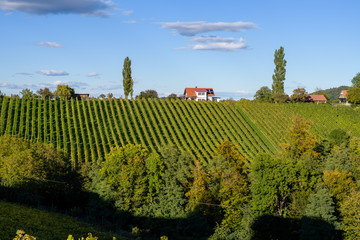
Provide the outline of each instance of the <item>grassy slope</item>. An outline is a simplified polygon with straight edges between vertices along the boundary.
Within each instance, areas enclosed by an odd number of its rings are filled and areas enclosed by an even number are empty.
[[[0,239],[12,239],[15,237],[17,229],[21,229],[40,240],[46,239],[51,240],[66,240],[69,234],[73,235],[74,239],[78,239],[80,237],[86,237],[89,233],[93,233],[93,236],[97,236],[101,240],[110,240],[114,236],[118,239],[124,239],[126,238],[121,238],[117,235],[103,231],[89,224],[80,221],[68,216],[49,212],[8,202],[0,201]]]

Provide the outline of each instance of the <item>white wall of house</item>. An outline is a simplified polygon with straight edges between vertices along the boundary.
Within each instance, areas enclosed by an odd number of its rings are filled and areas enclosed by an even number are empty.
[[[197,96],[196,101],[207,101],[208,99],[207,92],[205,91],[197,91],[196,94]]]

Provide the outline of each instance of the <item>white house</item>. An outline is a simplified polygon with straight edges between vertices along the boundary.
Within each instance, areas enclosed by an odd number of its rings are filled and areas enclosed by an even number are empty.
[[[219,101],[220,99],[220,97],[215,97],[215,94],[213,89],[211,88],[200,88],[194,87],[196,88],[185,88],[184,93],[184,95],[185,99],[189,99],[199,101]]]

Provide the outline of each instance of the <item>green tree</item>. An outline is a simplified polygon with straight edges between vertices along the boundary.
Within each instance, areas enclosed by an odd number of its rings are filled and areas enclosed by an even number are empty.
[[[305,102],[307,100],[308,96],[308,95],[305,89],[303,88],[298,88],[293,90],[293,93],[290,98],[291,100],[291,102]]]
[[[106,98],[105,94],[101,94],[100,93],[99,98],[105,99]]]
[[[340,223],[337,221],[335,205],[331,194],[328,189],[322,188],[309,196],[309,202],[304,210],[304,214],[301,223],[300,235],[302,239],[314,240],[319,239],[319,240],[326,239],[334,239],[335,230],[340,228]]]
[[[332,131],[331,131],[329,135],[329,141],[333,144],[339,146],[342,144],[348,145],[350,137],[347,133],[347,132],[341,129],[336,129]]]
[[[286,71],[285,67],[287,62],[284,58],[285,55],[283,46],[278,49],[279,50],[275,50],[274,58],[274,62],[275,66],[274,73],[272,77],[273,81],[272,88],[272,96],[275,102],[283,102],[287,100],[287,96],[284,92],[284,84]]]
[[[113,200],[116,207],[122,210],[133,212],[138,212],[143,205],[146,204],[148,184],[147,183],[145,162],[148,155],[148,151],[140,145],[135,145],[129,144],[124,147],[113,148],[109,153],[105,155],[105,160],[99,172],[102,181],[101,185],[105,184],[107,191],[97,192],[104,198]]]
[[[147,215],[156,217],[169,218],[185,217],[186,213],[186,205],[187,201],[185,198],[185,193],[189,191],[189,187],[191,180],[191,171],[193,164],[193,160],[191,156],[188,152],[181,152],[178,148],[173,145],[165,145],[160,148],[160,153],[164,163],[164,173],[162,176],[163,186],[157,197],[153,198],[153,203],[148,206],[147,211]]]
[[[108,99],[112,99],[114,97],[113,94],[114,93],[108,93],[107,96]]]
[[[10,187],[20,186],[34,180],[60,180],[62,174],[66,174],[69,168],[67,160],[62,152],[55,149],[48,145],[40,143],[31,143],[17,137],[4,135],[5,136],[0,137],[0,185]]]
[[[129,57],[126,57],[124,61],[122,75],[123,73],[123,85],[125,98],[128,99],[129,93],[132,100],[133,96],[133,80],[131,74],[131,59],[130,61]]]
[[[52,98],[53,97],[53,93],[51,92],[49,88],[43,88],[45,89],[40,89],[36,92],[43,98],[41,99],[47,100]]]
[[[359,212],[360,206],[360,192],[358,191],[352,191],[350,195],[346,197],[342,203],[341,202],[340,210],[342,223],[341,228],[344,232],[343,237],[344,235],[344,239],[348,240],[353,239],[360,239],[360,210]]]
[[[158,94],[156,90],[152,90],[150,89],[148,90],[147,90],[140,92],[140,94],[135,98],[140,99],[145,99],[149,98],[154,99],[158,99],[158,97],[159,99]]]
[[[30,89],[26,88],[24,89],[19,93],[22,94],[22,98],[25,99],[31,99],[35,97],[36,97],[36,93],[35,95]]]
[[[155,152],[152,152],[146,161],[145,165],[146,167],[147,176],[149,188],[148,195],[150,204],[151,203],[153,203],[153,199],[159,194],[163,187],[164,183],[162,178],[165,172],[164,168],[165,168],[164,162],[160,155]]]
[[[274,157],[264,154],[260,154],[252,162],[250,176],[251,183],[252,201],[251,205],[255,216],[270,215],[275,215],[283,217],[291,216],[296,217],[300,216],[306,205],[306,200],[314,187],[320,180],[320,178],[317,174],[305,160],[301,159],[284,158],[283,156],[278,157]]]
[[[353,87],[360,87],[360,72],[356,74],[356,77],[355,75],[351,81],[353,85]]]
[[[169,95],[165,98],[168,99],[177,99],[178,98],[176,94],[174,93],[173,93]]]
[[[360,87],[355,87],[353,86],[348,89],[347,95],[347,99],[350,103],[359,104],[360,102]]]
[[[250,193],[248,183],[248,163],[238,150],[238,146],[227,140],[224,140],[221,144],[217,146],[217,150],[215,152],[214,163],[210,163],[211,170],[210,174],[212,177],[212,192],[216,192],[216,200],[219,201],[222,206],[224,206],[222,210],[224,214],[222,221],[222,225],[232,231],[243,230],[242,221],[244,214],[243,209],[248,202]]]
[[[252,163],[250,177],[251,175],[252,205],[255,216],[270,215],[286,216],[289,209],[291,198],[291,194],[294,190],[296,183],[296,169],[292,160],[272,158],[270,155],[259,155],[254,159]]]
[[[270,88],[266,86],[261,87],[257,92],[256,92],[254,96],[254,100],[261,102],[271,102],[271,100],[272,92]]]
[[[54,96],[60,97],[60,98],[64,100],[68,100],[72,98],[75,92],[75,90],[67,85],[57,85],[57,89],[54,92]]]

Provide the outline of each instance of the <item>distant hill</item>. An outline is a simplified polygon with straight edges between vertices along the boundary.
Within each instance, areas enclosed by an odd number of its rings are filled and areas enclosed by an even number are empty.
[[[342,90],[348,90],[349,86],[339,86],[341,87],[327,89],[325,90],[321,90],[330,97],[330,102],[334,101],[332,100],[337,100]],[[317,93],[315,92],[311,94]]]

